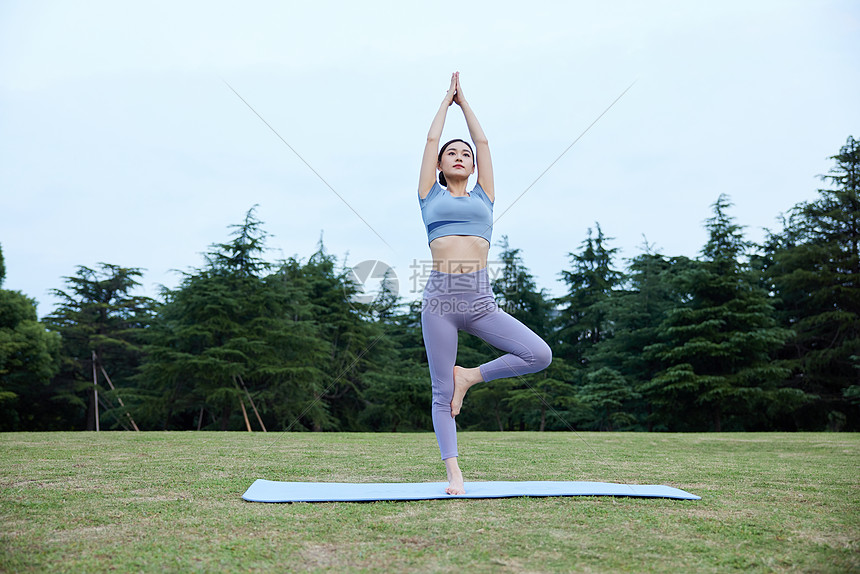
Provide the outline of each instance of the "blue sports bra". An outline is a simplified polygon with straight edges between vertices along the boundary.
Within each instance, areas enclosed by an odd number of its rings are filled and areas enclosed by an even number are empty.
[[[469,195],[461,197],[454,197],[436,181],[433,186],[427,196],[423,199],[419,198],[423,220],[427,230],[428,238],[428,244],[438,237],[450,235],[469,235],[482,237],[491,243],[493,220],[493,203],[478,183]]]

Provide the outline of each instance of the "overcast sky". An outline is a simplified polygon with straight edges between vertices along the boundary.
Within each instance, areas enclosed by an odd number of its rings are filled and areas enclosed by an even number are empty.
[[[0,240],[7,266],[6,287],[37,299],[42,317],[57,303],[49,294],[80,266],[103,262],[146,269],[140,294],[158,296],[158,285],[177,286],[180,271],[200,266],[210,244],[229,240],[229,225],[239,223],[252,205],[270,234],[268,258],[309,258],[320,240],[343,267],[378,259],[395,268],[404,300],[418,299],[415,271],[425,268],[431,257],[417,199],[418,171],[426,133],[455,69],[460,71],[463,90],[490,140],[496,183],[494,243],[506,234],[541,287],[554,297],[565,292],[559,274],[597,221],[624,258],[638,255],[644,237],[664,254],[696,256],[707,238],[702,226],[719,194],[728,193],[735,205],[730,212],[752,240],[762,240],[762,228],[778,229],[777,217],[799,202],[816,199],[820,179],[849,135],[860,137],[860,3],[853,1],[742,1],[707,2],[311,2],[2,2],[0,8]],[[469,135],[458,107],[450,108],[443,139]],[[632,82],[633,86],[559,161],[537,179]],[[226,84],[237,91],[290,146],[276,136]]]

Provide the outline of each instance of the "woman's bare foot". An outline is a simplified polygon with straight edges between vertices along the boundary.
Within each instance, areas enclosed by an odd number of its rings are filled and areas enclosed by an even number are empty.
[[[483,381],[479,367],[468,369],[458,366],[454,366],[454,392],[451,404],[451,409],[452,417],[457,416],[460,412],[465,395],[469,388],[475,384]]]
[[[457,457],[452,457],[444,460],[446,467],[447,476],[449,483],[448,487],[446,489],[446,493],[453,495],[460,495],[465,494],[464,483],[463,477],[458,465]]]

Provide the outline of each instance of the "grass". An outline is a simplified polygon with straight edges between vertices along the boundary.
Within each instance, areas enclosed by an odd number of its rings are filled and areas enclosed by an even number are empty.
[[[460,433],[461,466],[468,480],[584,480],[672,485],[703,497],[700,501],[598,497],[474,499],[401,502],[265,504],[244,502],[240,496],[256,478],[297,481],[392,482],[441,481],[445,477],[433,434],[235,433],[12,433],[0,435],[0,572],[263,572],[267,571],[398,572],[680,572],[859,572],[860,563],[860,435],[813,433],[791,434]]]

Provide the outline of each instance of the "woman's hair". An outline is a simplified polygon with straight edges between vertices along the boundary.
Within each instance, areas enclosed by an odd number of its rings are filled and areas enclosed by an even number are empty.
[[[460,139],[452,139],[444,144],[441,149],[438,155],[438,161],[441,163],[442,156],[447,147],[451,144],[455,142],[461,142],[465,144],[469,147],[470,152],[472,152],[473,162],[474,164],[474,153],[470,144],[464,140]],[[440,171],[438,179],[441,186],[447,187],[447,182],[444,174]]]

